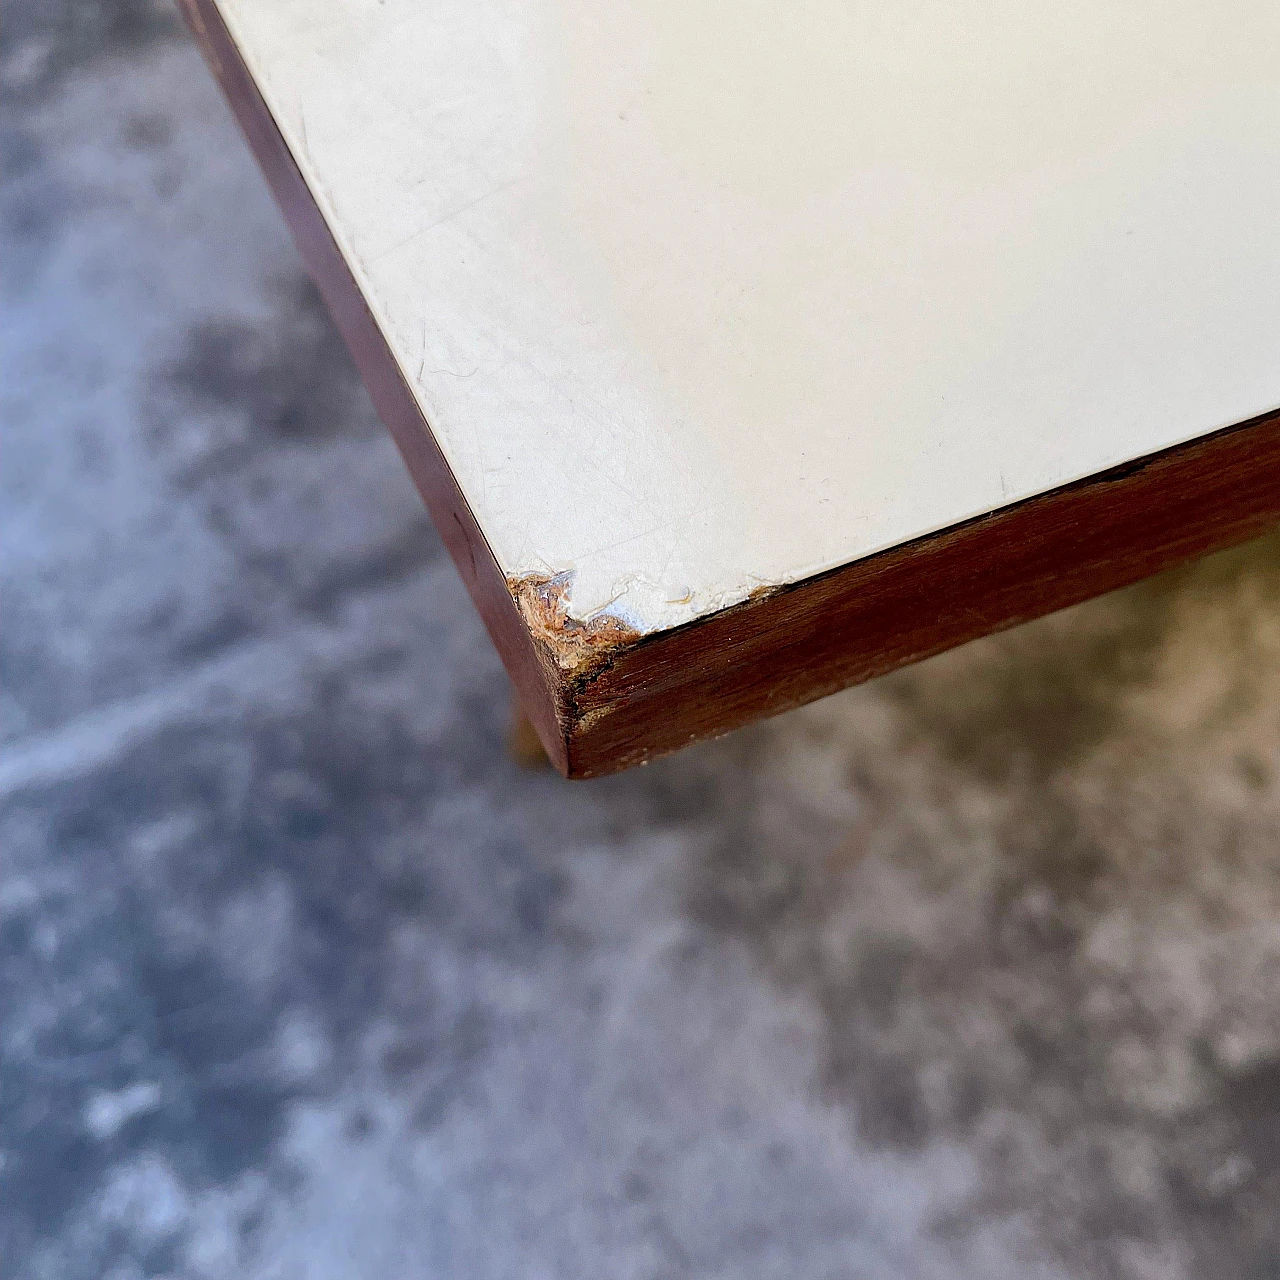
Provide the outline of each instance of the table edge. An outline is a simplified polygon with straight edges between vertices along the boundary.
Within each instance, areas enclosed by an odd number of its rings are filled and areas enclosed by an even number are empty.
[[[569,774],[584,777],[608,773],[795,707],[968,642],[1142,580],[1190,559],[1258,537],[1280,522],[1280,410],[1149,455],[753,599],[677,629],[642,638],[569,683]]]
[[[558,682],[544,646],[536,644],[487,541],[314,198],[273,115],[241,55],[214,0],[178,0],[183,16],[235,116],[283,215],[302,258],[352,356],[381,420],[391,433],[435,525],[515,685],[521,702],[557,770],[568,773],[568,733],[561,728],[555,689]]]
[[[213,0],[180,0],[181,8],[261,167],[304,260],[478,610],[554,766],[568,778],[608,774],[781,712],[966,642],[1135,582],[1190,558],[1258,536],[1280,520],[1280,410],[1177,445],[801,581],[756,593],[746,601],[672,629],[640,636],[615,626],[582,627],[566,619],[550,581],[507,580]]]

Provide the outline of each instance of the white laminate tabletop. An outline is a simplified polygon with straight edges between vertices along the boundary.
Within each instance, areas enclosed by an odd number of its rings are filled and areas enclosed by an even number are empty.
[[[689,621],[768,585],[790,582],[1280,406],[1280,4],[1275,0],[1085,0],[1070,4],[969,0],[216,0],[505,574],[566,574],[571,617],[611,613],[644,633]]]

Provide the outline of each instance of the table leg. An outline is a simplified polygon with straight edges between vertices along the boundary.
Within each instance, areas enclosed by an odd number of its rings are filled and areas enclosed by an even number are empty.
[[[511,697],[511,715],[507,738],[508,753],[517,764],[526,769],[548,768],[550,762],[535,729],[523,709],[517,695],[513,691]]]

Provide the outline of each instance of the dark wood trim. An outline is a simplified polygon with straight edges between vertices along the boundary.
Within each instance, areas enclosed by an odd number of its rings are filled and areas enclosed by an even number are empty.
[[[960,644],[1129,584],[1185,560],[1259,535],[1280,521],[1280,412],[1197,439],[749,601],[682,627],[639,639],[576,635],[560,646],[526,620],[425,420],[212,0],[182,0],[184,12],[268,179],[303,256],[411,472],[554,764],[568,777],[600,776],[786,710]]]
[[[865,559],[618,651],[573,687],[568,767],[572,777],[604,774],[794,707],[966,642],[1125,586],[1191,558],[1259,536],[1280,521],[1280,413],[1274,413],[1136,461]]]
[[[515,684],[522,704],[558,770],[568,773],[566,734],[559,725],[555,675],[547,667],[545,653],[535,644],[483,534],[297,166],[286,143],[212,0],[180,0],[185,18],[222,89],[282,211],[302,257],[352,355],[381,418],[393,436],[433,520]]]

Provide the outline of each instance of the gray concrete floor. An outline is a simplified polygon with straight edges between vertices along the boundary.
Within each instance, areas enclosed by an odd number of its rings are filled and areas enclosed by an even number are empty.
[[[199,58],[170,10],[142,0],[14,0],[0,48],[0,356],[3,703],[0,763],[0,1273],[16,1277],[1023,1277],[1276,1277],[1280,1266],[1280,545],[1274,537],[617,779],[571,786],[505,757],[506,680]]]

